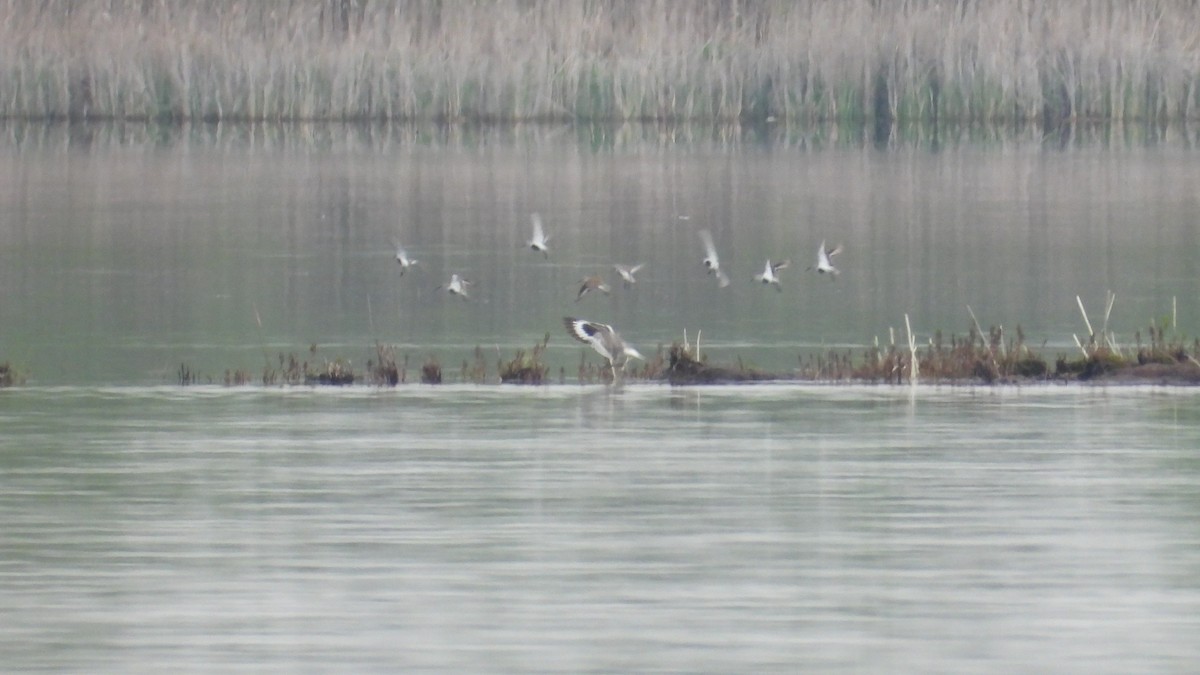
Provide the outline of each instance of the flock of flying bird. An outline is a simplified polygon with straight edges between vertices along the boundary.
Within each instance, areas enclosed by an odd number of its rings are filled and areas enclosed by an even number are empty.
[[[611,325],[573,317],[564,317],[563,322],[570,337],[590,346],[606,360],[616,382],[618,367],[623,372],[629,358],[645,359],[634,347],[623,340]],[[706,254],[702,261],[709,275],[715,276],[720,288],[728,287],[732,281],[720,266],[720,261],[711,233],[705,229],[698,232]],[[818,248],[816,264],[806,269],[836,277],[840,272],[832,263],[832,258],[842,251],[841,245],[829,249],[823,240]],[[548,236],[539,213],[532,213],[532,236],[526,243],[529,249],[549,258]],[[754,276],[754,280],[766,285],[773,285],[777,291],[783,291],[778,272],[790,265],[790,260],[774,261],[767,259],[762,273]],[[599,291],[607,295],[611,292],[601,275],[592,275],[581,279],[575,302],[579,302],[588,292]],[[448,283],[437,288],[467,300],[471,297],[468,290],[472,283],[454,272]],[[636,274],[645,264],[629,266],[615,264],[614,268],[627,288],[636,283]],[[411,257],[400,243],[396,242],[395,258],[400,267],[401,276],[420,261]]]

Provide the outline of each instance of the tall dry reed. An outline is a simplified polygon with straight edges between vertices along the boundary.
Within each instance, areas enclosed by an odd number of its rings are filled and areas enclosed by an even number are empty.
[[[0,0],[0,117],[302,120],[307,119],[670,119],[931,120],[971,121],[1195,118],[1200,100],[1200,9],[1193,0],[1122,2],[1102,0],[497,0],[490,2],[315,0],[248,2],[242,0]]]

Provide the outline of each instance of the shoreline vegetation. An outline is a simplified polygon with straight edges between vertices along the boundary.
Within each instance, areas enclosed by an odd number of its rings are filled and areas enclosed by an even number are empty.
[[[1145,341],[1139,330],[1132,346],[1122,347],[1103,337],[1079,344],[1079,354],[1057,354],[1052,361],[1027,344],[1020,328],[1011,337],[999,326],[981,334],[973,327],[963,336],[952,335],[945,340],[940,330],[922,346],[898,344],[829,351],[798,358],[797,367],[787,371],[771,371],[744,364],[739,356],[732,364],[718,364],[699,354],[699,346],[683,342],[661,345],[648,361],[630,369],[622,380],[631,383],[663,383],[675,386],[787,383],[992,386],[1077,383],[1200,386],[1200,338],[1188,343],[1181,337],[1168,338],[1163,327],[1150,326]],[[495,368],[490,367],[488,351],[476,346],[472,358],[464,359],[458,372],[444,375],[438,356],[431,354],[416,368],[406,353],[398,363],[394,347],[378,343],[362,371],[355,371],[349,358],[301,360],[295,353],[278,355],[278,365],[269,363],[260,374],[242,368],[225,370],[223,377],[202,376],[185,364],[180,365],[177,382],[182,386],[202,384],[232,386],[351,386],[393,387],[416,383],[431,385],[450,383],[484,385],[613,384],[608,367],[583,353],[571,380],[564,366],[553,372],[543,359],[550,335],[527,351],[519,350],[507,361],[495,350]]]
[[[858,348],[832,349],[820,354],[799,355],[796,368],[774,372],[745,364],[740,355],[732,365],[715,364],[701,354],[699,331],[692,344],[685,329],[683,339],[665,347],[661,342],[654,353],[642,361],[628,363],[619,376],[604,362],[589,361],[588,350],[582,350],[574,382],[581,385],[629,382],[658,383],[680,386],[758,383],[993,385],[1090,383],[1200,385],[1200,337],[1189,338],[1178,330],[1177,302],[1172,298],[1171,312],[1149,325],[1145,334],[1135,330],[1131,344],[1122,345],[1108,325],[1117,295],[1108,290],[1103,317],[1097,332],[1079,295],[1075,298],[1086,333],[1072,335],[1078,353],[1058,353],[1052,362],[1030,346],[1019,323],[1013,333],[996,324],[985,331],[970,305],[965,306],[971,322],[966,335],[945,337],[941,329],[923,337],[914,332],[908,314],[904,314],[904,335],[898,343],[896,330],[890,326],[886,345],[876,336],[872,345]],[[261,385],[366,385],[394,387],[409,382],[410,357],[406,353],[398,363],[395,347],[376,341],[372,357],[365,361],[365,371],[356,374],[349,359],[319,356],[317,344],[310,346],[308,359],[279,352],[276,365],[264,345]],[[549,332],[528,350],[518,349],[512,359],[506,361],[496,346],[494,376],[489,369],[489,352],[476,345],[472,359],[463,359],[457,383],[537,385],[568,383],[566,367],[560,366],[556,376],[543,360],[552,337]],[[420,384],[438,385],[445,381],[438,356],[431,353],[417,371]],[[215,384],[213,376],[201,377],[185,363],[178,370],[179,385]],[[251,370],[226,370],[222,381],[226,387],[256,383]]]
[[[659,344],[655,353],[623,374],[623,382],[664,383],[674,386],[769,383],[983,385],[1021,385],[1066,383],[1200,385],[1200,337],[1189,340],[1175,330],[1173,316],[1134,334],[1132,345],[1121,345],[1106,324],[1115,296],[1111,296],[1101,331],[1095,332],[1080,301],[1080,310],[1088,330],[1086,342],[1075,336],[1078,353],[1059,353],[1051,360],[1029,345],[1020,325],[1012,335],[999,325],[984,331],[972,313],[972,325],[965,335],[944,336],[941,330],[922,340],[916,338],[906,317],[907,339],[897,342],[894,329],[888,344],[799,356],[796,367],[785,371],[769,371],[745,364],[739,356],[734,364],[716,364],[700,352],[699,342],[677,341],[668,346]],[[583,351],[572,381],[562,365],[555,373],[543,359],[552,337],[548,332],[540,342],[506,360],[496,347],[494,370],[488,366],[493,355],[477,345],[471,359],[463,359],[459,373],[444,376],[438,356],[431,353],[415,371],[407,353],[397,360],[395,347],[377,342],[361,373],[354,370],[351,359],[319,357],[317,345],[311,346],[309,359],[279,352],[276,363],[264,353],[266,364],[260,376],[247,369],[226,369],[223,378],[202,377],[186,364],[180,364],[178,382],[181,386],[205,384],[281,386],[356,385],[393,387],[414,382],[430,385],[452,382],[481,385],[613,384],[609,368]]]
[[[286,3],[231,0],[8,0],[0,30],[0,118],[25,120],[286,121],[414,121],[467,122],[568,121],[838,122],[889,126],[908,123],[1013,123],[1053,127],[1068,121],[1182,121],[1200,119],[1200,12],[1191,0],[1125,3],[1096,0],[825,1],[821,0],[499,0],[492,2],[301,0]]]
[[[826,121],[800,125],[688,121],[593,121],[485,123],[446,121],[198,121],[93,119],[89,120],[33,120],[0,118],[0,148],[14,152],[101,151],[150,145],[160,148],[236,149],[241,152],[292,150],[381,154],[414,146],[460,150],[488,145],[540,147],[572,143],[593,153],[677,146],[717,149],[745,147],[784,149],[928,150],[936,152],[965,147],[996,149],[1039,148],[1140,148],[1169,143],[1189,150],[1200,146],[1200,125],[1186,120],[1114,121],[1067,121],[1050,129],[1031,124],[939,122],[935,125],[918,121],[891,124],[881,130],[865,122]]]
[[[1074,335],[1075,349],[1055,354],[1052,359],[1044,355],[1045,346],[1032,348],[1019,324],[1013,334],[999,325],[983,330],[971,311],[972,324],[964,335],[946,335],[940,330],[918,339],[905,315],[906,336],[897,341],[897,331],[890,329],[889,343],[838,349],[799,355],[795,367],[784,370],[765,370],[736,357],[733,363],[716,363],[700,351],[699,339],[662,344],[643,362],[630,364],[621,382],[695,386],[733,384],[811,383],[839,385],[951,385],[984,386],[1049,384],[1122,384],[1200,386],[1200,337],[1190,339],[1177,331],[1173,314],[1133,334],[1131,344],[1121,344],[1107,325],[1115,296],[1111,295],[1100,331],[1095,331],[1080,300],[1079,307],[1087,332],[1084,339]],[[306,354],[263,351],[263,368],[229,367],[219,374],[204,373],[182,362],[175,374],[179,386],[205,385],[282,387],[351,386],[394,387],[410,384],[439,385],[445,383],[485,385],[613,384],[609,366],[581,348],[577,367],[569,372],[565,365],[554,371],[544,358],[552,338],[549,332],[540,341],[505,358],[498,346],[490,350],[477,346],[470,357],[461,359],[461,367],[444,369],[437,353],[430,352],[419,364],[408,353],[398,354],[396,346],[376,342],[359,370],[351,357],[325,355],[314,343]],[[24,385],[29,374],[3,361],[0,365],[0,389]]]

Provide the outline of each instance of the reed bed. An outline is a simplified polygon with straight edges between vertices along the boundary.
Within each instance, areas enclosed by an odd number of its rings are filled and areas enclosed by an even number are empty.
[[[813,382],[855,384],[967,384],[996,385],[1046,382],[1120,382],[1200,385],[1200,338],[1188,338],[1170,328],[1165,322],[1134,333],[1131,345],[1119,345],[1114,334],[1095,335],[1073,353],[1058,353],[1051,362],[1037,349],[1029,346],[1019,325],[1012,335],[998,325],[982,331],[975,320],[965,335],[944,337],[940,330],[921,342],[909,341],[800,356],[796,369],[770,372],[744,363],[739,357],[731,364],[714,363],[693,344],[676,342],[667,347],[659,345],[655,355],[639,365],[629,364],[621,379],[628,382],[664,382],[674,385],[700,385],[763,382]],[[185,363],[179,366],[178,381],[183,386],[220,381],[226,386],[244,386],[258,382],[265,386],[366,385],[391,387],[407,384],[408,355],[397,364],[393,347],[377,344],[375,358],[367,360],[365,375],[357,378],[347,358],[317,358],[313,348],[307,360],[293,353],[278,353],[278,363],[267,366],[259,378],[245,368],[225,369],[223,378],[203,377]],[[502,383],[526,385],[550,385],[550,366],[543,361],[549,335],[528,350],[517,350],[511,360],[497,359],[494,372],[488,368],[487,351],[476,346],[472,358],[463,360],[456,382],[482,385]],[[612,383],[612,372],[607,363],[582,350],[575,380],[582,385]],[[445,378],[437,355],[429,355],[420,369],[419,380],[422,384],[442,384]],[[21,384],[25,378],[5,364],[0,364],[0,387]],[[557,383],[566,384],[566,369],[560,366]]]
[[[421,383],[426,384],[441,384],[443,380],[442,370],[440,364],[436,356],[430,355],[421,368]]]
[[[501,361],[496,365],[500,381],[504,383],[525,384],[545,384],[549,368],[542,360],[546,348],[550,339],[550,334],[546,333],[542,341],[534,345],[528,353],[523,350],[518,350],[512,360],[506,362]]]
[[[1054,122],[1065,119],[1195,119],[1200,98],[1200,13],[1192,0],[1113,2],[1106,0],[983,0],[880,2],[876,0],[496,0],[492,2],[301,0],[286,3],[233,0],[4,0],[0,5],[0,117],[17,118],[221,120],[706,120],[887,121],[926,120]]]
[[[309,347],[309,359],[293,353],[277,353],[277,363],[273,363],[269,355],[265,354],[265,366],[257,379],[263,386],[290,385],[324,385],[343,386],[355,384],[357,377],[350,361],[341,357],[330,359],[318,356],[318,348],[315,344]],[[257,380],[251,370],[239,367],[226,369],[220,381],[226,386],[243,386],[252,384]],[[203,376],[186,363],[181,363],[177,372],[178,383],[183,387],[203,383],[211,384],[215,381],[211,375]],[[388,376],[387,365],[382,363],[377,366],[368,361],[368,381],[375,382]],[[377,345],[380,356],[392,354],[390,349]]]
[[[8,362],[0,363],[0,388],[10,387],[24,384],[25,380],[24,374],[17,370]]]
[[[1020,324],[1011,332],[996,324],[985,331],[970,306],[965,307],[972,321],[965,335],[945,337],[941,329],[919,339],[906,313],[904,339],[898,343],[895,328],[889,328],[890,340],[882,345],[878,337],[856,357],[853,348],[800,356],[797,368],[785,371],[769,371],[745,364],[739,356],[734,364],[717,364],[701,353],[699,331],[691,342],[687,335],[667,347],[660,343],[652,357],[620,368],[622,381],[698,385],[781,381],[895,384],[1016,384],[1040,382],[1103,381],[1200,385],[1200,336],[1191,338],[1178,331],[1177,304],[1173,298],[1171,312],[1132,336],[1132,344],[1123,345],[1108,327],[1117,296],[1109,290],[1098,331],[1079,296],[1075,297],[1086,332],[1084,340],[1074,335],[1078,352],[1057,355],[1052,365],[1038,350],[1031,347]],[[356,377],[349,358],[324,358],[316,344],[309,346],[307,358],[279,351],[276,364],[268,354],[260,382],[264,385],[351,385],[357,383],[392,387],[408,382],[409,355],[397,362],[396,348],[377,341],[363,377]],[[548,332],[528,350],[517,349],[512,359],[504,360],[497,345],[495,371],[488,370],[488,350],[476,345],[472,358],[463,358],[458,383],[549,385],[550,366],[543,361],[552,335]],[[613,384],[613,368],[586,349],[581,349],[576,381],[580,384]],[[437,354],[430,354],[420,369],[421,384],[442,384],[444,375]],[[249,369],[226,369],[223,380],[226,387],[253,384],[254,377]],[[181,362],[177,374],[179,384],[184,386],[214,381]],[[7,363],[0,363],[0,387],[24,381]],[[566,369],[560,366],[558,384],[566,383]]]
[[[354,384],[356,377],[350,361],[341,357],[336,357],[331,360],[327,358],[318,358],[316,344],[309,348],[312,361],[292,353],[278,353],[278,367],[269,364],[265,366],[262,375],[262,384],[267,386],[279,384],[290,385],[335,385],[340,386]],[[227,370],[225,381],[227,385],[250,384],[246,371],[238,369],[231,372]]]

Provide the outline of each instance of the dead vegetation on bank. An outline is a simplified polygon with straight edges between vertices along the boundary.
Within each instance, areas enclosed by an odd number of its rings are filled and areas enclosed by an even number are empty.
[[[1082,355],[1057,355],[1050,360],[1023,342],[1023,337],[1005,338],[1002,329],[993,327],[986,336],[969,329],[968,334],[943,340],[940,330],[925,346],[917,349],[915,358],[907,346],[871,347],[861,350],[833,350],[800,358],[798,367],[790,372],[769,372],[737,363],[725,365],[711,364],[707,358],[699,359],[681,343],[672,344],[666,380],[673,385],[699,385],[780,381],[858,384],[970,384],[989,385],[1084,382],[1103,382],[1192,385],[1200,383],[1200,339],[1190,343],[1162,338],[1162,329],[1150,329],[1156,337],[1151,343],[1120,351],[1100,345]]]
[[[24,384],[25,380],[24,374],[15,368],[8,362],[0,363],[0,388],[10,387]]]
[[[975,384],[992,385],[1049,382],[1101,382],[1200,385],[1200,338],[1189,339],[1175,331],[1176,318],[1173,304],[1171,316],[1134,334],[1134,345],[1123,347],[1107,326],[1117,296],[1109,291],[1102,326],[1095,332],[1080,298],[1076,298],[1087,332],[1085,341],[1075,336],[1078,353],[1057,354],[1051,362],[1041,353],[1045,347],[1031,348],[1020,324],[1011,335],[1001,326],[992,326],[985,333],[970,306],[966,307],[972,323],[965,335],[945,337],[940,329],[920,345],[905,314],[906,341],[898,344],[893,329],[887,346],[880,346],[879,341],[855,355],[855,350],[833,350],[801,358],[793,372],[765,372],[737,361],[736,365],[714,365],[700,356],[698,340],[694,347],[686,340],[672,345],[666,378],[671,384],[692,385],[771,381],[908,384]]]
[[[998,385],[1047,383],[1094,382],[1200,385],[1200,337],[1189,340],[1162,325],[1150,325],[1144,334],[1136,331],[1131,346],[1116,345],[1114,337],[1091,336],[1075,353],[1059,353],[1047,358],[1044,347],[1030,347],[1020,326],[1011,334],[998,325],[982,332],[973,325],[962,336],[937,331],[921,345],[911,342],[828,351],[801,357],[792,371],[769,371],[747,364],[737,357],[733,363],[715,363],[686,340],[659,348],[646,362],[630,368],[620,376],[623,382],[662,382],[677,386],[775,382],[803,382],[857,384],[959,384]],[[201,376],[189,366],[181,363],[178,373],[179,385],[207,384],[281,386],[341,386],[357,384],[389,388],[410,383],[408,354],[397,360],[394,347],[376,343],[374,357],[367,359],[362,373],[356,372],[349,358],[320,358],[315,344],[304,359],[294,353],[279,353],[276,362],[257,374],[244,368],[226,369],[221,377]],[[550,335],[527,350],[518,349],[511,359],[498,358],[490,368],[486,349],[476,347],[471,358],[463,360],[454,382],[469,384],[541,385],[568,382],[565,368],[560,367],[555,378],[544,358]],[[608,365],[582,350],[574,381],[581,385],[612,384],[612,372]],[[438,357],[431,353],[418,368],[417,381],[428,386],[447,382]],[[24,380],[4,364],[0,366],[0,386],[19,384]]]
[[[699,335],[693,343],[687,337],[666,347],[660,344],[653,356],[620,372],[623,382],[664,382],[673,385],[700,385],[769,382],[809,382],[859,384],[969,384],[992,385],[1035,383],[1103,382],[1145,384],[1200,385],[1200,337],[1189,338],[1178,331],[1175,301],[1169,314],[1133,333],[1130,344],[1122,344],[1108,326],[1117,297],[1108,291],[1100,330],[1095,329],[1080,297],[1075,298],[1087,333],[1073,336],[1076,349],[1046,357],[1045,343],[1031,347],[1020,324],[1011,332],[996,324],[985,331],[968,305],[971,322],[965,335],[944,335],[941,329],[919,341],[906,314],[905,319],[906,338],[898,342],[895,330],[889,330],[889,342],[856,349],[831,350],[799,357],[796,368],[786,371],[769,371],[745,364],[739,357],[731,364],[714,363],[701,353]],[[397,348],[377,341],[359,371],[349,357],[327,357],[315,343],[308,348],[306,357],[291,351],[270,356],[264,346],[264,368],[260,371],[239,367],[226,369],[219,375],[203,375],[186,363],[181,363],[175,375],[179,385],[220,384],[227,386],[345,386],[357,384],[389,388],[409,383],[410,355],[397,357]],[[456,381],[460,383],[538,385],[567,382],[566,368],[560,367],[554,380],[545,357],[552,336],[547,332],[540,341],[504,360],[497,346],[494,369],[489,366],[488,351],[476,346],[471,359],[464,359]],[[580,384],[612,384],[613,369],[582,348],[574,381]],[[436,386],[447,381],[437,354],[429,354],[417,370],[417,382]],[[24,384],[28,375],[7,362],[0,362],[0,389]]]
[[[683,340],[665,348],[660,344],[652,357],[619,373],[625,382],[664,382],[674,385],[702,385],[777,381],[882,384],[970,384],[993,385],[1051,382],[1101,382],[1200,385],[1200,338],[1189,338],[1178,332],[1174,301],[1170,315],[1134,333],[1131,345],[1122,345],[1108,327],[1116,296],[1109,291],[1100,330],[1095,330],[1080,298],[1076,298],[1086,331],[1084,339],[1074,336],[1077,351],[1044,356],[1045,345],[1031,346],[1020,324],[1011,332],[996,324],[985,331],[968,305],[971,322],[965,335],[945,335],[940,329],[925,339],[918,339],[907,314],[904,318],[906,335],[900,342],[891,328],[886,345],[877,340],[867,348],[834,350],[799,357],[796,368],[788,371],[768,371],[743,363],[739,356],[733,364],[716,364],[700,353],[700,334],[690,343],[685,330]],[[266,386],[365,384],[392,387],[408,383],[409,355],[397,359],[395,347],[377,342],[360,375],[349,358],[325,358],[314,343],[304,359],[294,353],[279,353],[273,363],[269,357],[259,378],[246,369],[226,369],[222,378],[201,377],[189,366],[181,363],[177,377],[180,385],[220,382],[229,387],[259,383]],[[529,349],[518,349],[511,359],[503,359],[497,346],[495,367],[490,369],[488,351],[477,345],[471,358],[463,360],[457,379],[458,383],[540,385],[552,383],[551,370],[544,358],[551,338],[549,332]],[[612,384],[613,370],[583,348],[574,382]],[[428,385],[443,384],[445,378],[438,356],[431,353],[419,368],[418,382]],[[0,386],[10,386],[15,376],[9,364],[0,364]],[[567,383],[566,369],[560,366],[555,382]]]

